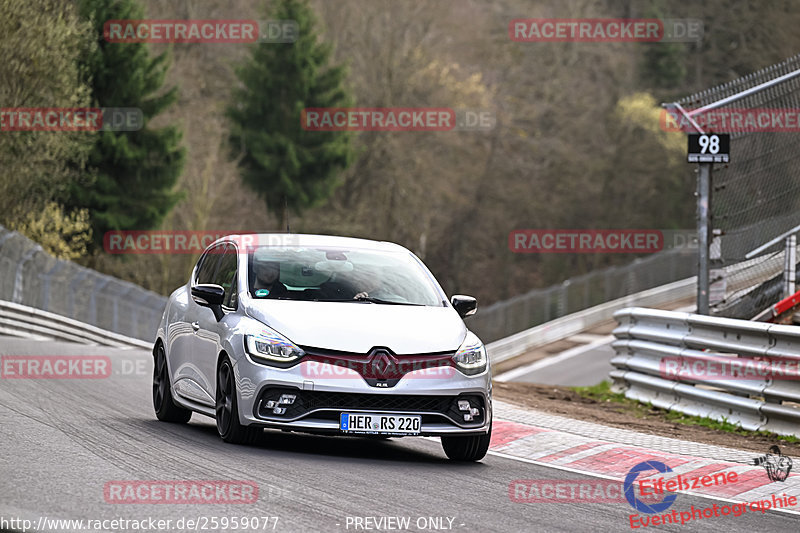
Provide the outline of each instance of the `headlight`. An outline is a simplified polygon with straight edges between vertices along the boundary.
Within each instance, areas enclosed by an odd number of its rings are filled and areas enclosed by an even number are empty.
[[[286,363],[290,363],[304,356],[305,352],[280,334],[266,329],[256,335],[245,335],[246,348],[248,353],[254,361],[265,364]]]
[[[466,339],[453,357],[457,367],[461,372],[467,375],[473,375],[481,373],[486,369],[488,360],[485,347],[478,337],[471,332],[468,332]]]

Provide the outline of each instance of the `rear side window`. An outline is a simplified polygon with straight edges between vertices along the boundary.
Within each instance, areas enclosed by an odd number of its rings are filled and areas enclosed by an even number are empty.
[[[214,283],[214,277],[217,266],[222,256],[223,244],[220,244],[209,250],[201,257],[196,275],[195,284],[207,284]]]

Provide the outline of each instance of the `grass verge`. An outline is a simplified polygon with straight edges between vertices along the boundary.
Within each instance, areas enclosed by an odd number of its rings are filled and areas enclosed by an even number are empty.
[[[761,436],[789,443],[800,443],[800,438],[793,436],[780,435],[765,431],[751,431],[743,429],[740,425],[732,423],[724,419],[720,421],[705,417],[688,415],[677,411],[670,411],[656,407],[649,403],[643,403],[627,398],[621,393],[612,392],[610,382],[604,381],[597,385],[586,387],[571,387],[579,396],[603,403],[613,404],[615,407],[624,409],[628,414],[638,418],[646,418],[650,416],[656,416],[665,421],[687,425],[702,426],[714,430],[727,432],[745,436]]]

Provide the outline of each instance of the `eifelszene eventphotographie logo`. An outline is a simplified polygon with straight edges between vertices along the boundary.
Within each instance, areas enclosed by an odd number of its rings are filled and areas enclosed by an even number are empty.
[[[672,469],[663,463],[656,461],[646,461],[636,465],[630,470],[625,479],[623,485],[625,497],[630,505],[638,511],[650,514],[654,514],[662,512],[669,508],[676,500],[677,494],[669,494],[665,496],[663,500],[657,503],[648,503],[643,501],[636,496],[634,489],[634,484],[640,473],[652,470],[656,470],[660,473],[665,473],[672,472]]]

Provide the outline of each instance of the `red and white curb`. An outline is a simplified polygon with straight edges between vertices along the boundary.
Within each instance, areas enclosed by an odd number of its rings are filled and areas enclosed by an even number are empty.
[[[759,453],[738,451],[737,458],[727,461],[725,457],[711,458],[688,454],[679,454],[638,446],[596,439],[564,431],[503,419],[496,409],[489,454],[534,464],[551,467],[589,476],[622,481],[631,469],[639,463],[650,460],[658,461],[670,467],[674,472],[650,476],[667,481],[679,475],[685,479],[721,473],[737,472],[737,482],[676,491],[681,493],[733,502],[748,502],[770,498],[773,494],[779,497],[796,497],[800,500],[800,474],[793,473],[783,482],[771,482],[764,467],[738,462],[742,456],[758,457]],[[800,503],[795,508],[775,510],[800,515]],[[579,426],[582,421],[573,421]]]

